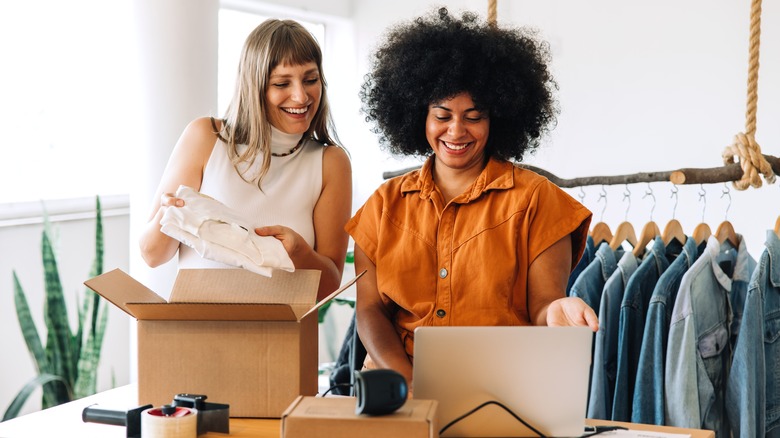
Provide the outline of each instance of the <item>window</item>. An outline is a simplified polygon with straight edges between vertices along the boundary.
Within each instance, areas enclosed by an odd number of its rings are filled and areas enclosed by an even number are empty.
[[[128,130],[136,110],[133,101],[135,83],[131,20],[131,0],[102,1],[98,0],[35,0],[6,2],[0,17],[0,57],[3,61],[3,79],[0,83],[0,130],[3,134],[0,144],[0,204],[15,202],[127,193],[131,180],[130,169],[118,164],[126,161],[132,148],[129,139],[116,134]]]
[[[139,89],[133,0],[31,0],[8,2],[0,15],[0,57],[3,61],[3,79],[0,83],[0,175],[0,204],[127,194],[136,178],[131,167],[120,165],[131,161],[137,136],[131,130],[139,123]],[[232,94],[240,50],[248,33],[269,16],[283,16],[273,11],[254,13],[222,6],[219,17],[218,115],[223,115]],[[325,25],[298,20],[324,45]]]

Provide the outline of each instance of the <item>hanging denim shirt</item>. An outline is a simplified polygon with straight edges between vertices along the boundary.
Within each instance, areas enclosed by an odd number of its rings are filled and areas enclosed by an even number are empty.
[[[617,360],[617,349],[620,307],[622,300],[625,286],[638,267],[638,259],[628,250],[622,256],[617,264],[617,268],[607,280],[604,286],[599,308],[599,328],[595,337],[594,347],[593,368],[587,412],[587,418],[610,420],[612,408],[616,374]]]
[[[605,283],[610,276],[617,268],[617,259],[622,256],[623,250],[622,248],[613,251],[605,241],[598,248],[592,261],[582,272],[573,283],[569,295],[573,297],[579,297],[595,311],[599,310],[599,304]]]
[[[654,240],[652,247],[626,285],[620,311],[618,334],[618,354],[616,379],[612,410],[612,421],[630,421],[632,413],[633,394],[645,322],[645,315],[651,296],[659,277],[666,271],[677,251],[670,250],[668,257],[666,247],[661,237],[657,236]]]
[[[664,376],[665,358],[670,321],[672,312],[682,277],[698,257],[699,253],[695,240],[688,236],[679,255],[659,278],[654,289],[648,306],[634,389],[631,422],[637,423],[665,425],[664,406]]]
[[[729,296],[733,314],[731,326],[731,334],[730,338],[732,351],[738,337],[748,288],[750,279],[755,271],[757,264],[753,257],[748,257],[744,260],[747,266],[743,271],[751,274],[738,274],[734,272],[732,287]],[[747,253],[746,247],[743,249],[744,243],[741,239],[740,244],[739,252],[743,252]],[[747,275],[744,279],[742,275]]]
[[[731,371],[728,380],[726,398],[726,409],[734,438],[773,437],[780,437],[780,375],[777,368],[780,363],[780,240],[773,230],[768,230],[765,244],[766,248],[760,258],[757,269],[751,279],[746,297],[742,321],[735,348]]]
[[[617,258],[621,256],[624,252],[622,248],[613,251],[609,246],[607,242],[602,242],[595,253],[592,261],[575,280],[569,293],[573,297],[579,297],[596,312],[598,309],[602,291],[605,283],[609,277],[617,268]],[[595,350],[595,333],[592,345],[592,355]],[[589,384],[592,380],[593,365],[591,365]],[[593,240],[589,237],[588,243]]]
[[[665,407],[667,425],[690,428],[714,430],[717,437],[728,437],[729,429],[725,411],[725,391],[731,359],[730,326],[733,315],[730,304],[730,295],[733,287],[745,287],[750,278],[751,272],[750,265],[755,266],[755,262],[747,252],[743,237],[739,235],[740,245],[737,251],[727,243],[721,245],[715,237],[711,236],[703,253],[683,277],[672,315],[666,356]],[[733,277],[729,277],[721,267],[730,263],[733,268]]]
[[[580,259],[572,271],[569,277],[566,289],[566,296],[570,296],[570,291],[574,283],[582,272],[594,259],[596,250],[593,238],[589,235],[586,240],[586,246]]]

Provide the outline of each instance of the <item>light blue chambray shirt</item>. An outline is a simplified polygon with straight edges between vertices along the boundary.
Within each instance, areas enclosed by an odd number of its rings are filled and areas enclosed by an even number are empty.
[[[725,410],[725,387],[731,361],[730,326],[733,316],[730,303],[730,296],[734,287],[746,288],[756,261],[748,254],[744,240],[740,234],[738,250],[727,243],[721,245],[715,237],[711,236],[703,253],[683,277],[672,315],[666,355],[665,400],[666,425],[681,427],[714,430],[717,437],[728,438],[729,428]],[[728,265],[733,268],[733,274],[730,278],[723,268]]]
[[[610,420],[613,402],[617,363],[617,349],[620,309],[625,285],[638,266],[638,260],[630,251],[626,251],[620,259],[615,270],[605,283],[599,306],[599,328],[596,334],[594,346],[593,369],[587,413],[587,418]]]
[[[765,249],[760,258],[757,269],[751,279],[745,301],[743,316],[735,348],[731,371],[728,380],[726,398],[726,409],[734,438],[773,437],[780,437],[780,240],[773,230],[768,230],[765,245]]]

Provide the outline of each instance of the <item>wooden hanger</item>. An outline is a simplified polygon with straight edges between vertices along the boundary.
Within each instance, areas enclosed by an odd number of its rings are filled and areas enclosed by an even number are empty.
[[[670,242],[674,239],[683,244],[684,244],[687,239],[680,222],[675,219],[671,219],[666,225],[661,235],[665,245],[669,245]]]
[[[608,243],[613,239],[613,235],[609,227],[606,223],[602,222],[598,222],[593,228],[590,233],[590,235],[594,242],[595,247],[598,247],[603,241]]]
[[[739,247],[739,239],[732,225],[728,220],[724,220],[718,227],[715,234],[716,237],[721,244],[727,241],[734,247],[737,248]]]
[[[652,220],[645,224],[641,232],[638,243],[634,246],[633,253],[634,256],[639,257],[643,255],[646,249],[647,245],[655,239],[655,237],[661,235],[659,228],[655,222]]]
[[[780,238],[780,216],[778,216],[778,217],[775,224],[774,231],[776,235]]]
[[[712,234],[712,232],[708,224],[703,222],[696,226],[693,232],[693,238],[697,245],[699,245],[706,241]]]
[[[636,247],[637,240],[635,232],[633,227],[630,222],[625,221],[620,223],[616,230],[614,235],[609,244],[610,248],[614,251],[620,247],[625,240],[634,247]]]

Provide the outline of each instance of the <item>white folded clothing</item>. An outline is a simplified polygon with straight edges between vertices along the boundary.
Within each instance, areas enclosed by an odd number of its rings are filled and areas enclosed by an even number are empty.
[[[254,231],[255,226],[240,217],[237,213],[220,202],[187,186],[180,186],[175,195],[185,201],[184,207],[169,207],[160,222],[162,232],[193,248],[201,257],[232,266],[241,267],[262,275],[270,277],[273,268],[282,269],[290,272],[294,271],[294,266],[281,242],[273,236],[259,236]]]

